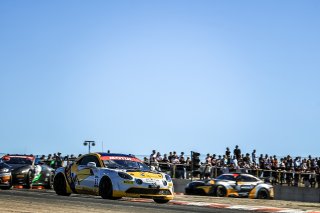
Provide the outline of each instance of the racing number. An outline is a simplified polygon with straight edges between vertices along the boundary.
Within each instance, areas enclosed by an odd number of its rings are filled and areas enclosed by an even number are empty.
[[[94,187],[98,187],[98,178],[99,177],[95,176],[94,183]]]

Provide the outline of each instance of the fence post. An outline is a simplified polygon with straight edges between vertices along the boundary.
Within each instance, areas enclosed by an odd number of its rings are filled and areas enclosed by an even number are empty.
[[[172,177],[175,178],[176,166],[174,163],[173,168],[173,173]]]

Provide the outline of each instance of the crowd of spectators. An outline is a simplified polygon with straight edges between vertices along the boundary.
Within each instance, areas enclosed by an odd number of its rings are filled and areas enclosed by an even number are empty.
[[[76,158],[81,156],[81,154],[77,155],[79,156],[72,155],[74,154],[63,156],[62,156],[60,152],[56,152],[58,153],[48,154],[47,156],[45,155],[41,155],[39,158],[40,161],[38,162],[46,164],[55,169],[60,168],[58,167],[64,166],[70,162],[71,162],[76,159]]]
[[[202,177],[213,177],[222,173],[235,172],[245,172],[264,178],[274,184],[285,184],[295,186],[302,182],[306,186],[315,187],[317,184],[320,189],[320,158],[311,156],[305,157],[293,157],[289,155],[282,157],[278,157],[275,155],[262,154],[258,155],[255,149],[250,153],[243,153],[237,144],[232,152],[228,146],[224,154],[225,155],[217,155],[208,153],[202,163],[198,173]],[[191,161],[190,157],[185,157],[184,152],[182,152],[179,156],[176,151],[171,152],[162,156],[160,153],[153,150],[149,158],[145,157],[144,161],[150,165],[154,165],[163,170],[168,170],[174,166],[176,170],[183,169],[185,170],[182,175],[178,175],[182,178],[187,177],[186,173],[191,170]]]

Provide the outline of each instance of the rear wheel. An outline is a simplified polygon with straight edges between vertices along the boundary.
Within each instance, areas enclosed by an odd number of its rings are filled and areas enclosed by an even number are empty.
[[[260,189],[258,193],[258,199],[269,199],[270,197],[269,192],[265,189]]]
[[[57,174],[54,178],[53,186],[55,191],[57,195],[68,196],[72,193],[67,193],[66,186],[66,182],[64,177],[63,174],[59,173],[60,174]]]
[[[114,200],[121,199],[121,197],[113,197],[113,188],[111,180],[107,177],[103,177],[100,182],[99,187],[99,192],[100,196],[104,199],[110,199]]]
[[[162,204],[170,202],[168,201],[170,200],[161,199],[152,199],[157,203]]]
[[[227,191],[225,187],[223,186],[217,186],[216,191],[216,196],[219,197],[225,197],[227,195]]]

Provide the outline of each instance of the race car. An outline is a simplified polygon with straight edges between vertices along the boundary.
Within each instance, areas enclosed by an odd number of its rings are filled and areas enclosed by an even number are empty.
[[[38,158],[36,158],[35,161],[35,172],[34,177],[32,181],[32,186],[42,186],[46,189],[52,189],[53,187],[53,180],[55,172],[55,171],[53,168],[46,164]]]
[[[6,155],[1,158],[5,164],[8,165],[11,173],[11,185],[21,185],[25,188],[29,189],[33,186],[43,186],[48,189],[52,189],[52,182],[54,174],[54,170],[46,165],[40,163],[36,163],[36,158],[32,155]],[[10,188],[12,187],[7,187]]]
[[[11,189],[12,185],[11,167],[5,163],[4,162],[0,162],[0,189]]]
[[[194,181],[188,184],[185,189],[185,194],[201,195],[205,195],[223,197],[242,197],[262,199],[270,199],[274,198],[274,190],[272,185],[265,183],[261,180],[253,175],[238,173],[231,173],[229,174],[223,174],[214,179],[203,181]]]
[[[81,156],[68,166],[59,168],[56,171],[54,179],[54,189],[57,195],[61,195],[68,196],[73,193],[99,195],[104,199],[118,199],[125,197],[150,198],[159,203],[167,203],[168,201],[173,199],[173,183],[171,178],[169,175],[152,170],[139,159],[132,155],[108,153],[99,153],[92,153]]]

